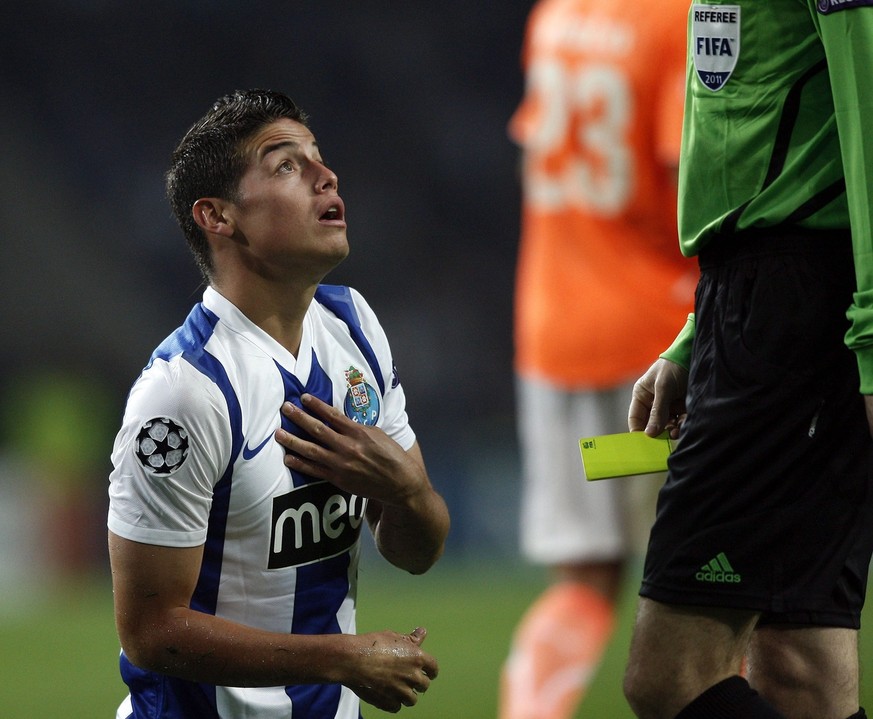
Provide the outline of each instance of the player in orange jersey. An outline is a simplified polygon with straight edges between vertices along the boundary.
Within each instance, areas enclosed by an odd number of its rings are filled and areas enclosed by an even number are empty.
[[[523,217],[515,303],[515,331],[519,429],[523,463],[521,545],[526,558],[550,567],[554,582],[526,613],[516,632],[501,682],[499,719],[566,719],[572,716],[612,634],[614,606],[627,560],[632,552],[626,517],[628,493],[644,487],[639,478],[586,484],[578,448],[579,436],[626,431],[626,410],[633,380],[672,339],[691,309],[690,297],[697,278],[695,265],[681,256],[676,243],[676,177],[683,107],[687,2],[676,0],[653,5],[631,0],[540,0],[529,16],[523,55],[527,92],[508,129],[523,151]],[[647,532],[650,516],[636,522]],[[656,489],[647,481],[649,497]]]

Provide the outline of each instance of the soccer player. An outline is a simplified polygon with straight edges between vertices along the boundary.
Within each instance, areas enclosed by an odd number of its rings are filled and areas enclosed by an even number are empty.
[[[683,253],[698,256],[701,272],[693,317],[676,341],[636,383],[629,409],[629,427],[656,436],[673,416],[686,414],[651,533],[625,683],[626,696],[641,719],[737,718],[860,719],[857,637],[873,543],[873,485],[870,460],[873,425],[873,199],[873,0],[737,0],[729,4],[692,4],[688,24],[689,69],[680,178],[679,231]],[[748,681],[739,670],[748,655]]]
[[[503,672],[499,715],[501,719],[569,719],[574,713],[613,633],[616,598],[630,559],[642,554],[645,534],[653,518],[654,495],[663,476],[586,484],[578,447],[580,436],[625,431],[627,398],[633,382],[693,309],[689,296],[697,278],[696,266],[676,248],[676,178],[682,122],[685,63],[683,20],[688,6],[683,0],[669,0],[654,6],[635,0],[541,0],[530,13],[522,56],[527,91],[508,128],[522,149],[522,227],[515,300],[515,331],[518,425],[522,457],[521,548],[528,561],[548,566],[550,585],[519,621]]]
[[[177,144],[167,176],[168,199],[209,286],[184,323],[158,347],[132,389],[113,453],[108,526],[117,626],[122,646],[121,671],[130,693],[116,716],[173,719],[304,717],[311,719],[359,719],[359,698],[391,713],[414,704],[438,673],[437,661],[421,649],[426,630],[355,635],[355,607],[361,524],[369,525],[381,553],[393,564],[414,574],[426,571],[441,555],[449,523],[446,505],[432,487],[405,409],[405,400],[386,336],[371,308],[356,290],[320,282],[348,253],[345,210],[335,175],[325,164],[305,116],[286,95],[254,89],[220,98]]]

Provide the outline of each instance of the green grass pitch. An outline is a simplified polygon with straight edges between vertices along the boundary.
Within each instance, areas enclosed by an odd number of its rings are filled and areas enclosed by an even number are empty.
[[[376,567],[371,559],[363,562],[360,579],[359,631],[388,628],[406,632],[421,624],[430,630],[425,647],[440,660],[441,674],[415,708],[402,710],[401,715],[417,719],[494,719],[496,708],[498,675],[515,622],[543,586],[542,575],[529,569],[507,567],[489,568],[485,558],[478,565],[443,562],[425,576],[415,577]],[[14,611],[0,604],[0,714],[11,719],[62,716],[66,719],[112,719],[125,692],[117,671],[118,647],[113,625],[110,587],[105,577],[60,591]],[[626,653],[635,598],[633,586],[628,586],[622,603],[620,628],[577,716],[598,719],[632,719],[620,692],[621,674]],[[869,710],[873,705],[873,671],[864,660],[873,658],[873,630],[862,630],[862,700]],[[364,717],[374,719],[390,716],[365,705]],[[867,609],[865,628],[873,621],[873,609]]]

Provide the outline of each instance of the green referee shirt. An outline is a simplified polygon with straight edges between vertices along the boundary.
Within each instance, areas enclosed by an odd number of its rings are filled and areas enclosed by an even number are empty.
[[[688,17],[688,74],[682,156],[680,166],[679,232],[682,253],[690,257],[721,233],[783,225],[815,229],[852,229],[858,290],[848,311],[852,324],[845,341],[858,357],[862,393],[873,394],[873,0],[736,0],[732,3],[693,3]],[[664,356],[687,367],[693,331],[692,318]]]

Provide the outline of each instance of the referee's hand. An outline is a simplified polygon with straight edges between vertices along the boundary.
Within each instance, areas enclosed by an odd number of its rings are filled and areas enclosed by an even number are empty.
[[[679,434],[679,428],[685,416],[685,398],[689,372],[680,365],[660,357],[635,384],[628,412],[628,427],[630,431],[643,431],[653,438],[668,430],[672,439],[676,439]]]

